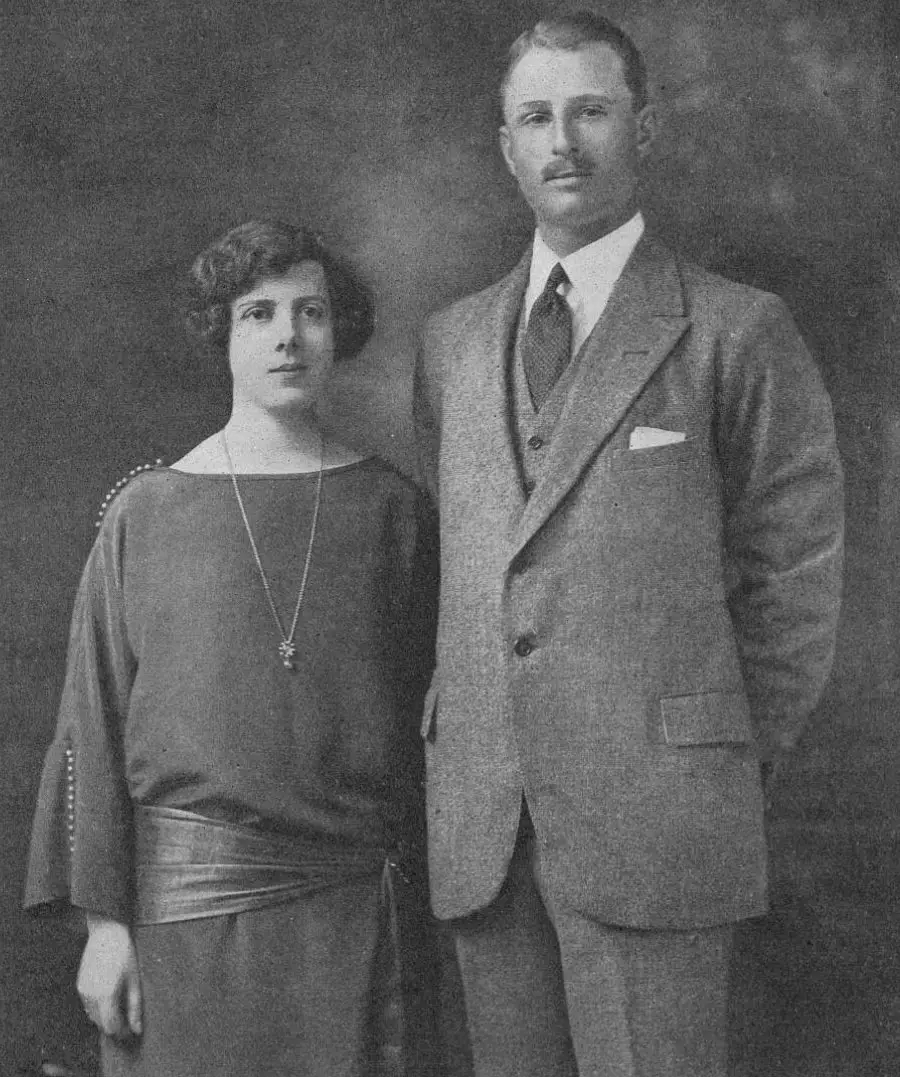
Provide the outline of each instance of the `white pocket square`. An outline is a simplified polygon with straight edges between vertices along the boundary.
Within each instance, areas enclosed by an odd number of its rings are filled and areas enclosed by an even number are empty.
[[[633,429],[630,435],[628,446],[630,450],[637,450],[663,446],[684,442],[686,436],[684,432],[680,432],[657,428],[638,426]]]

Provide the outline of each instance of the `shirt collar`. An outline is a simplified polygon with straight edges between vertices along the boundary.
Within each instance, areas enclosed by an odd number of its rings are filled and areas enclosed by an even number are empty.
[[[548,247],[539,232],[535,232],[529,282],[526,294],[526,306],[528,310],[543,290],[552,269],[558,263],[562,264],[574,290],[585,300],[601,295],[606,296],[619,277],[644,231],[644,220],[640,210],[621,227],[561,259]]]

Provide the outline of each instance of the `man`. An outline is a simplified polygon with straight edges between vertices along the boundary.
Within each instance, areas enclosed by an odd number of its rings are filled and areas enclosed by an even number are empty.
[[[543,21],[514,44],[502,92],[501,149],[537,221],[533,246],[508,277],[432,318],[426,328],[415,393],[422,456],[442,512],[442,586],[437,669],[422,723],[427,752],[431,878],[434,909],[451,927],[459,957],[477,1076],[720,1077],[725,1073],[725,995],[731,924],[767,909],[762,776],[795,740],[826,679],[833,654],[842,545],[841,476],[829,403],[817,373],[780,300],[709,274],[675,256],[645,230],[637,197],[639,170],[657,129],[641,57],[626,34],[599,17],[583,12]]]

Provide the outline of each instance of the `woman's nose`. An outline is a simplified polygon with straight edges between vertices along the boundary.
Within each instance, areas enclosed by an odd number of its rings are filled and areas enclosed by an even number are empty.
[[[288,319],[278,325],[278,342],[276,345],[276,350],[281,351],[289,351],[294,349],[297,343],[296,330],[293,320]]]

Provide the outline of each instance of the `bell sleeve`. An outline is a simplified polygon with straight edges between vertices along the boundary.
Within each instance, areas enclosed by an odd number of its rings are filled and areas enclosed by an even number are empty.
[[[69,638],[66,674],[55,737],[46,755],[34,819],[24,902],[27,908],[63,903],[124,922],[130,920],[132,904],[132,817],[123,764],[123,730],[136,664],[126,629],[123,587],[123,556],[125,529],[121,505],[114,505],[106,517],[83,574],[76,599]]]

